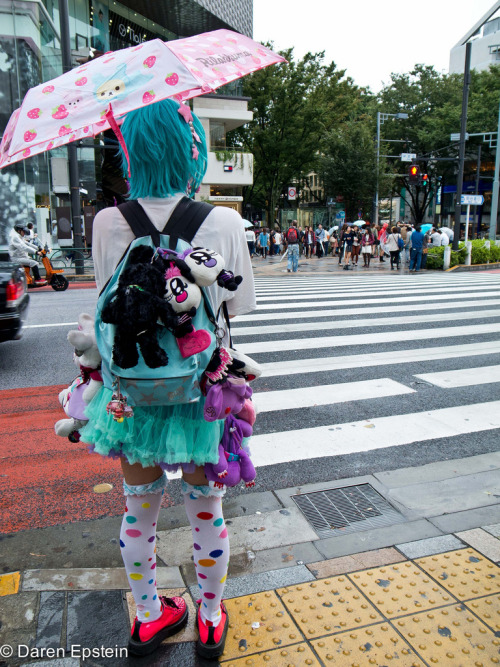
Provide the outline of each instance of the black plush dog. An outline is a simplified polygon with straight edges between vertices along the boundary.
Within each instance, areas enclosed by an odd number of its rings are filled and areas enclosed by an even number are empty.
[[[183,335],[187,323],[179,322],[178,316],[164,299],[165,279],[163,271],[152,261],[154,250],[145,246],[138,246],[129,253],[129,264],[120,276],[115,297],[102,311],[102,322],[116,324],[115,340],[113,348],[113,360],[121,368],[131,368],[138,364],[138,345],[145,363],[151,368],[168,365],[168,355],[158,344],[158,319],[173,332]]]

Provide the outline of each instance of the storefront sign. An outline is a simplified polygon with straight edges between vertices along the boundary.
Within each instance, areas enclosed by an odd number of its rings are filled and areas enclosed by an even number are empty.
[[[230,202],[239,202],[243,201],[243,197],[241,196],[209,196],[209,201],[221,201]]]

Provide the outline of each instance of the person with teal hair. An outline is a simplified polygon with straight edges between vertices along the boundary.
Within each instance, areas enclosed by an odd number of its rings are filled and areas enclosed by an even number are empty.
[[[105,457],[120,458],[127,501],[120,534],[120,549],[137,611],[129,644],[130,653],[145,655],[155,650],[165,638],[179,631],[187,622],[187,605],[182,597],[159,597],[156,584],[156,529],[163,491],[167,483],[165,472],[182,471],[182,494],[194,541],[193,551],[201,599],[197,615],[198,653],[205,658],[216,658],[222,654],[228,626],[227,612],[222,600],[229,559],[229,541],[222,511],[224,485],[206,481],[204,464],[218,462],[224,420],[206,421],[203,415],[204,401],[164,406],[135,405],[132,419],[127,420],[126,437],[106,409],[112,391],[103,386],[87,408],[88,424],[81,430],[81,440],[89,444],[91,450]],[[137,200],[157,230],[161,232],[178,204],[185,196],[193,197],[200,187],[207,167],[207,150],[203,126],[187,105],[168,99],[128,113],[121,127],[123,137],[122,152],[124,171],[129,171],[129,199]],[[256,309],[254,283],[242,218],[234,209],[213,206],[192,240],[193,247],[211,248],[224,257],[226,269],[244,278],[237,291],[229,292],[215,284],[206,288],[213,313],[219,313],[225,300],[230,318]],[[101,293],[135,236],[118,207],[109,207],[96,214],[93,230],[93,255],[97,287]],[[223,344],[229,346],[228,331]]]

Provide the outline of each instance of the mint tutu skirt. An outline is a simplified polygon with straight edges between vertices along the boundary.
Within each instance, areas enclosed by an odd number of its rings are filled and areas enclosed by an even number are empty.
[[[88,422],[80,432],[81,441],[89,445],[89,449],[106,457],[125,457],[130,464],[139,463],[144,467],[159,465],[164,469],[174,471],[182,464],[187,473],[191,466],[217,462],[219,457],[218,448],[224,430],[224,419],[208,423],[203,416],[204,400],[195,403],[170,406],[142,407],[133,407],[134,415],[120,423],[114,420],[112,415],[107,414],[106,407],[112,397],[112,390],[102,387],[87,407],[85,413]]]

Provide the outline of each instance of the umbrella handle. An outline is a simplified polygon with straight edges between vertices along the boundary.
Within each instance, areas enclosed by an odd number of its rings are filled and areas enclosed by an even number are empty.
[[[131,178],[130,163],[129,156],[127,147],[123,136],[114,116],[111,103],[109,105],[108,109],[106,112],[105,117],[116,136],[123,151],[127,161],[128,171],[128,177]]]

